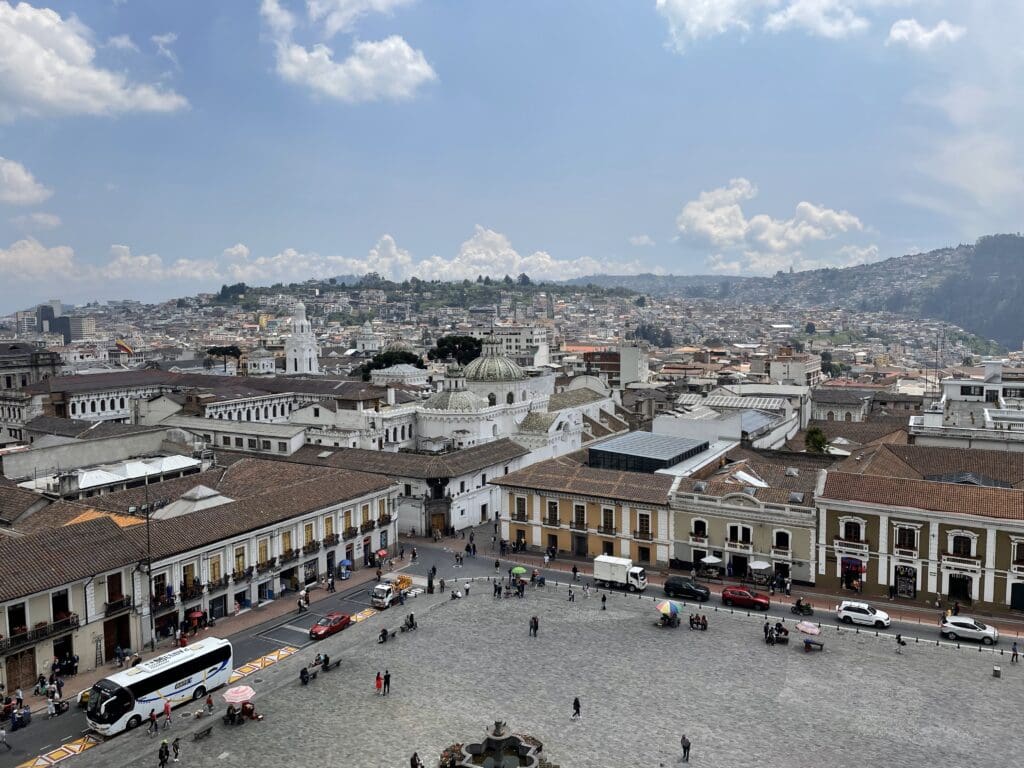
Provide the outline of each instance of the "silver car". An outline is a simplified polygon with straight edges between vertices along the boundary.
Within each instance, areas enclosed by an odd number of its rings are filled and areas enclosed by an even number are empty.
[[[944,617],[940,629],[941,634],[950,640],[966,639],[979,641],[986,645],[992,645],[998,641],[999,634],[997,629],[967,616],[955,615]]]

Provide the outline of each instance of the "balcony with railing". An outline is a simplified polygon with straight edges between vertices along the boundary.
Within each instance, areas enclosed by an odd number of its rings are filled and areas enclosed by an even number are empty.
[[[307,555],[316,553],[320,550],[321,544],[319,540],[314,540],[307,543],[303,545],[302,552]]]
[[[526,522],[528,519],[528,513],[524,511],[514,511],[511,516],[513,521],[520,522]]]
[[[609,526],[607,525],[603,525],[598,528],[598,533],[604,535],[617,535],[617,528],[613,525]]]
[[[323,542],[323,547],[329,547],[337,545],[341,539],[337,533],[331,533],[324,537]]]
[[[282,566],[298,559],[300,555],[300,551],[294,547],[290,549],[286,550],[280,555],[279,560]]]
[[[344,539],[353,539],[358,536],[358,528],[354,526],[349,526],[344,529],[343,533]]]
[[[259,574],[263,574],[272,570],[276,565],[277,560],[274,556],[264,561],[257,562],[256,567],[256,572]]]
[[[941,560],[943,566],[949,566],[963,568],[980,569],[981,565],[981,559],[969,557],[954,553],[943,553]]]
[[[245,581],[251,580],[254,572],[254,567],[250,566],[242,570],[237,570],[232,573],[232,579],[236,584]]]
[[[740,552],[753,553],[753,546],[752,542],[732,539],[727,539],[725,545],[726,549]]]
[[[172,594],[159,594],[161,595],[152,596],[150,601],[151,609],[155,612],[172,609],[176,604],[176,596]]]
[[[1024,559],[1019,559],[1011,562],[1011,572],[1017,574],[1024,574]]]
[[[392,521],[392,516],[389,514],[383,514],[378,518],[377,522],[379,527],[383,528],[388,526]]]
[[[581,531],[587,531],[587,524],[585,519],[572,519],[569,524],[569,527],[574,530]]]
[[[198,599],[203,593],[203,588],[202,584],[194,580],[191,584],[181,583],[179,586],[179,596],[181,600],[191,600]]]
[[[75,614],[71,614],[53,622],[40,622],[30,629],[23,627],[17,628],[9,638],[0,638],[0,653],[5,653],[75,629],[79,627],[79,617]]]
[[[792,559],[792,550],[788,547],[783,547],[771,546],[771,555],[773,558],[786,559]]]
[[[690,532],[689,537],[689,545],[697,547],[706,547],[708,544],[708,536],[704,533]]]
[[[206,584],[207,592],[210,593],[227,588],[230,584],[230,578],[226,575],[216,579],[213,579]]]
[[[833,542],[834,550],[839,551],[862,555],[867,555],[869,552],[869,542],[866,540],[835,537]]]
[[[904,547],[896,546],[894,549],[894,555],[898,557],[912,559],[916,559],[918,556],[918,549],[915,547]]]
[[[108,617],[112,616],[122,611],[129,609],[133,606],[133,600],[131,596],[124,596],[115,599],[104,604],[104,615]]]
[[[360,531],[365,534],[370,532],[374,530],[376,526],[376,520],[367,520],[360,525]]]
[[[638,540],[653,541],[653,532],[649,530],[633,530],[633,538]]]

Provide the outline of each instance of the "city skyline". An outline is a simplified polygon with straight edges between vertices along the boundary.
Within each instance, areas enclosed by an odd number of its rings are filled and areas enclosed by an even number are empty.
[[[266,284],[374,270],[385,276],[457,279],[525,272],[538,279],[630,272],[753,274],[873,261],[1016,229],[1021,188],[1017,58],[1005,55],[1024,12],[1008,3],[892,2],[885,0],[791,0],[697,4],[685,1],[462,6],[410,0],[275,0],[231,6],[129,2],[15,4],[0,2],[0,194],[0,304],[7,312],[60,295],[73,302],[124,297],[158,300],[239,281]]]

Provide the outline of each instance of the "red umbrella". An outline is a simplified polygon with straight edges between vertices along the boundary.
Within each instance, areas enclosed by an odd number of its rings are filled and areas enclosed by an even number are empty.
[[[196,609],[188,613],[188,618],[196,620],[203,618],[203,611],[199,609]]]
[[[380,558],[384,558],[388,557],[389,553],[387,549],[382,548],[377,551],[376,555]]]

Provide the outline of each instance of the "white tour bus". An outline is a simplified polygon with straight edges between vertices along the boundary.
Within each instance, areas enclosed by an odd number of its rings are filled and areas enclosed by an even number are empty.
[[[87,711],[88,727],[107,737],[138,726],[147,719],[151,710],[162,713],[165,700],[169,700],[173,706],[204,698],[208,692],[227,683],[232,670],[232,648],[229,641],[211,637],[196,642],[184,648],[179,648],[98,681],[91,690]]]

